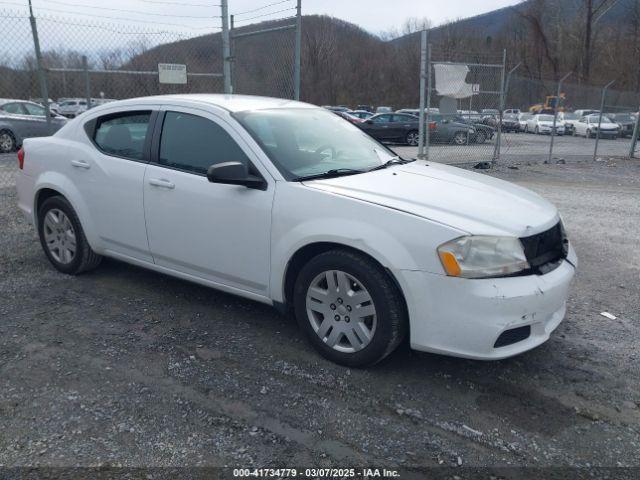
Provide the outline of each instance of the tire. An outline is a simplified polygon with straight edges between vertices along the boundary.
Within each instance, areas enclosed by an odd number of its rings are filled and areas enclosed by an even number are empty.
[[[484,144],[487,139],[487,135],[485,132],[481,131],[477,131],[476,134],[475,139],[475,143],[480,144]]]
[[[585,138],[592,138],[592,134],[590,129],[587,129],[585,133]]]
[[[295,315],[299,325],[311,343],[322,356],[336,363],[351,367],[361,367],[376,364],[396,349],[405,336],[408,329],[408,320],[404,302],[398,288],[382,267],[378,266],[364,255],[346,250],[337,249],[322,253],[310,260],[301,270],[296,280],[293,297]],[[350,318],[358,315],[357,310],[365,308],[370,315],[361,317],[362,321]],[[348,285],[349,294],[341,295],[339,284]]]
[[[417,131],[412,131],[408,132],[405,138],[405,141],[408,145],[413,146],[418,146],[419,142],[419,132]]]
[[[526,125],[525,124],[524,133],[529,133],[528,125]]]
[[[467,140],[467,133],[462,131],[455,132],[451,142],[459,146],[465,145],[468,143]]]
[[[48,259],[57,270],[65,274],[76,275],[94,269],[100,264],[102,257],[94,252],[88,243],[76,212],[65,198],[61,196],[54,196],[45,200],[38,211],[38,231],[41,245]]]
[[[538,135],[540,134],[539,128],[537,125],[535,128],[535,134]]]
[[[15,151],[17,145],[15,137],[11,131],[7,130],[2,130],[0,133],[0,153],[10,153]]]

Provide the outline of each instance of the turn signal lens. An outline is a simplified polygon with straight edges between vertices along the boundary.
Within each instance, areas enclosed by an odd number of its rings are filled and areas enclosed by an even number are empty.
[[[453,253],[446,251],[440,251],[439,254],[442,264],[447,274],[447,275],[457,277],[461,275],[461,269]]]

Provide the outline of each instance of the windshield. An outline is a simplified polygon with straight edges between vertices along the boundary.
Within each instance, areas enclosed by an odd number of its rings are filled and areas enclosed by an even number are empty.
[[[618,114],[615,116],[615,120],[619,122],[633,122],[634,118],[630,115],[624,114]]]
[[[538,120],[541,121],[553,121],[554,119],[555,118],[551,115],[538,115]]]
[[[590,116],[589,117],[589,123],[596,123],[596,124],[600,122],[600,115],[592,115]],[[601,121],[603,123],[613,123],[609,118],[603,115]]]
[[[564,113],[563,118],[565,120],[576,120],[578,119],[578,115],[574,113]]]
[[[288,181],[336,170],[363,171],[379,166],[397,157],[394,153],[379,143],[355,126],[328,111],[320,109],[310,109],[285,108],[281,109],[269,109],[239,112],[234,115],[260,145],[271,160]]]
[[[532,118],[532,115],[530,114],[521,114],[520,117],[520,119],[524,120],[528,120],[528,119]]]

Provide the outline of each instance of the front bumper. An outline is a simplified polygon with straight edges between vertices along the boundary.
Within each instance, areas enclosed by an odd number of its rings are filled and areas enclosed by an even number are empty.
[[[575,254],[571,248],[569,256],[559,267],[545,275],[473,280],[449,277],[442,275],[416,271],[401,271],[397,273],[407,301],[410,319],[410,341],[412,349],[480,360],[495,360],[510,357],[531,349],[545,342],[564,318],[570,283],[574,275],[577,262]],[[530,326],[530,335],[525,339],[500,347],[493,346],[504,331]]]

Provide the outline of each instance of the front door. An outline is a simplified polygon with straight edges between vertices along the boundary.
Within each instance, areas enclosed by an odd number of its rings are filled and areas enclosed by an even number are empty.
[[[156,264],[215,283],[261,295],[267,295],[270,264],[270,243],[271,213],[274,191],[274,184],[267,172],[252,159],[253,155],[242,138],[225,120],[207,112],[176,107],[165,112],[160,137],[154,140],[154,153],[145,173],[144,186],[145,213],[150,250]],[[247,164],[252,173],[263,176],[270,185],[265,191],[240,186],[210,183],[206,176],[207,169],[213,164],[235,161]]]

